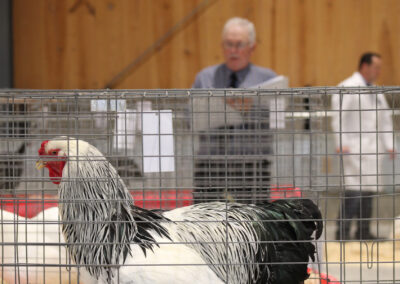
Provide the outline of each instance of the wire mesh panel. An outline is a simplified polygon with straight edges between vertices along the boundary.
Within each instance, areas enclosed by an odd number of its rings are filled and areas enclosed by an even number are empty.
[[[1,204],[0,243],[2,283],[109,283],[184,283],[193,276],[201,283],[300,283],[311,274],[305,283],[398,283],[400,279],[400,247],[398,171],[397,143],[399,88],[309,88],[274,90],[143,90],[93,91],[10,90],[0,92],[0,172]]]

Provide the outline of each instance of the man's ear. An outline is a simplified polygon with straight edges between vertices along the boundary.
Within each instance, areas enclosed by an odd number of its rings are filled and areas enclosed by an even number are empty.
[[[255,51],[256,47],[256,43],[254,43],[253,46],[250,47],[251,52],[253,53]]]

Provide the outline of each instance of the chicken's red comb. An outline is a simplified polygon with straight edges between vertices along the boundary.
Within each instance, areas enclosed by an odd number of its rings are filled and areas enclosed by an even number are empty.
[[[38,151],[39,155],[41,156],[46,154],[45,152],[45,148],[47,144],[47,143],[50,141],[47,140],[43,141],[39,150]]]

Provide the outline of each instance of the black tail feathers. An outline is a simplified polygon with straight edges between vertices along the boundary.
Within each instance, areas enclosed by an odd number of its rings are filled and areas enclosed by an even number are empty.
[[[274,231],[276,238],[272,241],[279,241],[268,247],[269,261],[276,264],[269,265],[270,277],[267,283],[272,284],[284,283],[289,284],[296,284],[301,283],[309,277],[307,267],[309,259],[315,260],[315,246],[311,240],[313,236],[317,239],[321,236],[323,229],[322,215],[318,207],[310,199],[295,199],[291,200],[279,200],[262,206],[270,220],[278,220],[272,225],[270,223],[265,226]]]
[[[281,207],[284,212],[289,213],[287,215],[299,220],[303,220],[303,224],[310,230],[309,233],[310,237],[315,230],[315,240],[319,239],[323,231],[323,225],[322,216],[320,211],[318,207],[314,202],[309,199],[295,199],[291,200],[279,200],[272,203],[276,206]]]

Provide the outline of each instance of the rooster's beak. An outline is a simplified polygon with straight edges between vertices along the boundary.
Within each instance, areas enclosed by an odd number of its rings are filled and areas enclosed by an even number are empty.
[[[46,166],[46,162],[42,161],[40,158],[36,163],[36,169],[39,170],[45,167]]]

